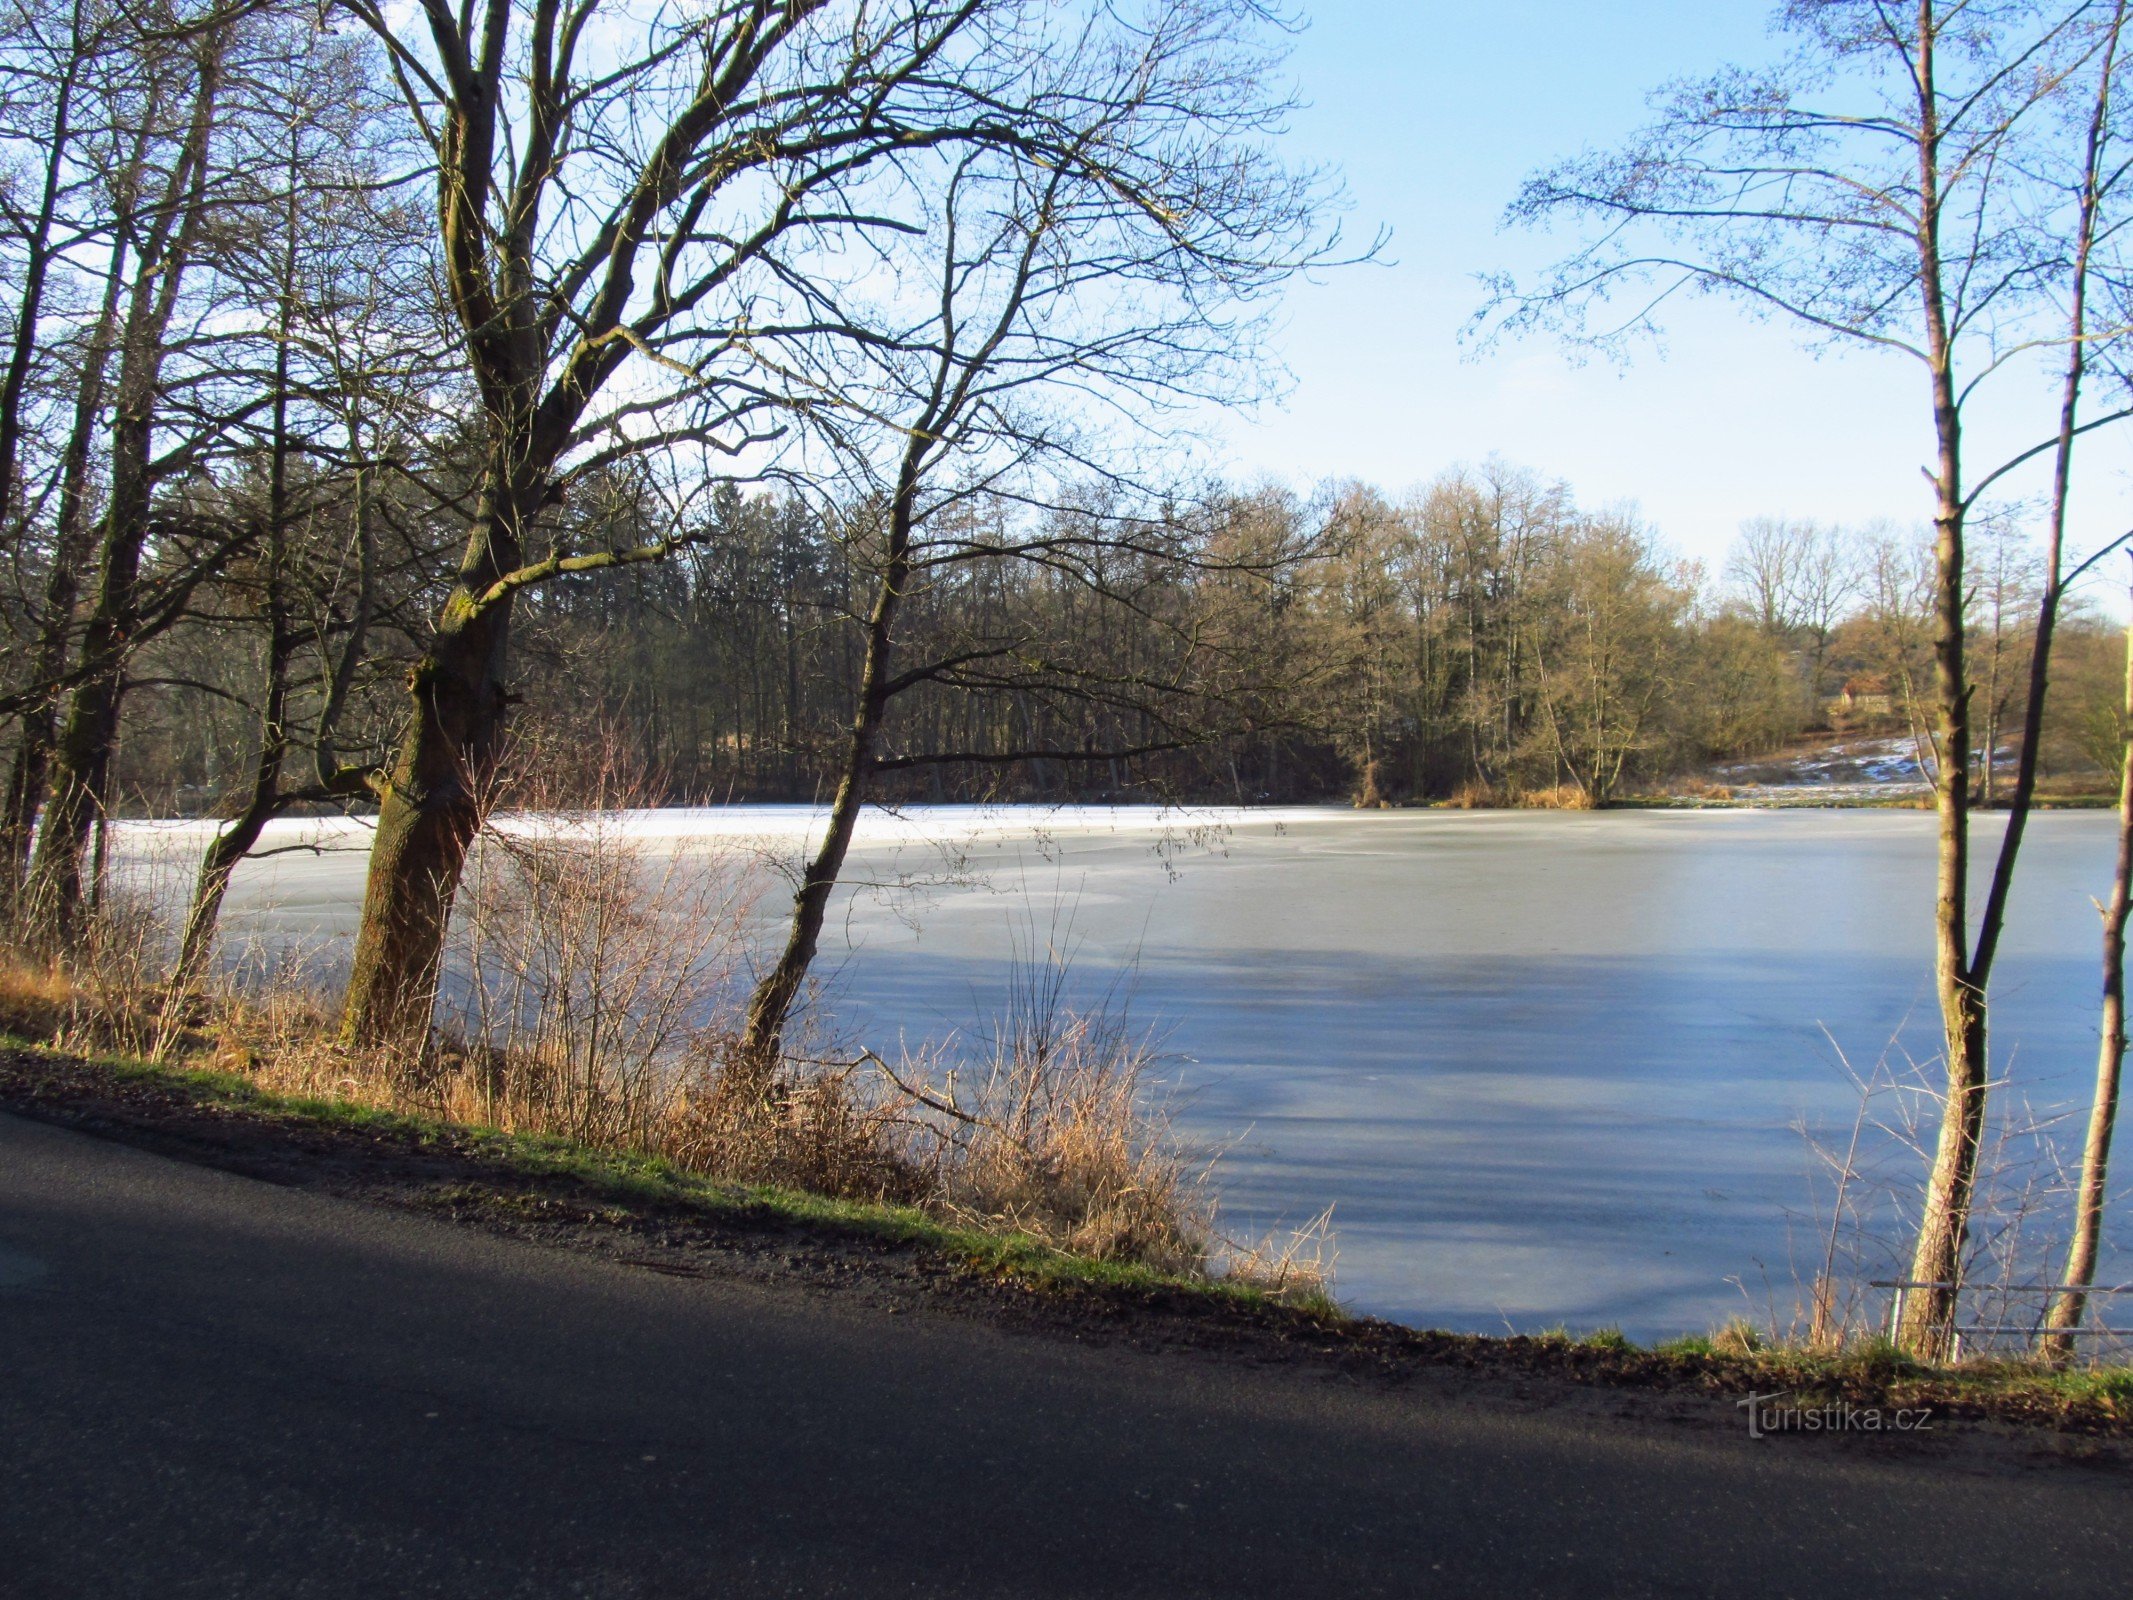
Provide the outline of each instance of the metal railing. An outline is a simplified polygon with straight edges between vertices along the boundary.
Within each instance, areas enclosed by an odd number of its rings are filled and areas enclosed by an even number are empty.
[[[2029,1346],[2046,1334],[2069,1338],[2128,1337],[2125,1331],[2093,1322],[2072,1329],[2053,1329],[2046,1326],[2052,1305],[2060,1296],[2078,1294],[2086,1298],[2106,1298],[2133,1290],[2133,1284],[2108,1285],[1956,1283],[1909,1280],[1869,1280],[1868,1288],[1893,1290],[1888,1328],[1892,1342],[1899,1334],[1911,1291],[1946,1288],[1959,1297],[1966,1292],[2011,1296],[2036,1295],[2043,1296],[2035,1321],[1974,1322],[1951,1329],[1950,1360],[1961,1360],[1965,1335],[1989,1339],[2018,1333]]]

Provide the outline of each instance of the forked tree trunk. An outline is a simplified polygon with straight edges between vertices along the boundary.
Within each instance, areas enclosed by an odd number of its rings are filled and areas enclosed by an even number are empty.
[[[2101,1026],[2095,1087],[2077,1191],[2073,1226],[2062,1284],[2074,1287],[2051,1302],[2038,1350],[2048,1359],[2063,1362],[2073,1354],[2072,1331],[2081,1325],[2100,1250],[2103,1213],[2126,1042],[2125,997],[2125,952],[2129,902],[2133,902],[2133,624],[2128,624],[2116,864],[2110,896],[2103,909]]]
[[[1934,15],[1931,0],[1921,0],[1921,51],[1915,70],[1923,114],[1920,131],[1921,261],[1938,446],[1935,591],[1940,833],[1936,975],[1946,1043],[1947,1085],[1943,1118],[1911,1270],[1915,1283],[1899,1338],[1910,1354],[1943,1359],[1951,1346],[1988,1089],[1986,995],[2036,783],[2054,631],[2062,595],[2065,527],[2087,350],[2086,293],[2092,250],[2098,236],[2118,54],[2126,7],[2120,3],[2108,25],[2088,127],[2078,229],[2072,261],[2067,344],[2049,511],[2047,570],[2031,653],[2015,782],[1974,944],[1967,928],[1968,831],[1971,687],[1964,662],[1963,534],[1967,500],[1962,491],[1959,407],[1940,286],[1938,124],[1932,48]]]

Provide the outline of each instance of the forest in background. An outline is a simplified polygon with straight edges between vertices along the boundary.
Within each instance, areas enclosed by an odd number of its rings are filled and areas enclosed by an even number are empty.
[[[1815,732],[1879,732],[1922,740],[1931,664],[1931,546],[1922,530],[1750,521],[1718,572],[1676,559],[1633,513],[1581,509],[1567,485],[1494,461],[1450,472],[1399,500],[1372,488],[1202,490],[1101,570],[1063,570],[1004,557],[960,562],[915,590],[907,619],[916,654],[943,660],[1008,643],[1012,652],[949,671],[904,698],[890,723],[889,750],[928,756],[882,779],[888,800],[966,800],[1591,804],[1693,780],[1708,766],[1780,750]],[[590,574],[529,599],[519,640],[529,688],[516,737],[548,770],[544,793],[566,792],[589,726],[622,743],[665,803],[824,800],[852,721],[873,552],[864,506],[840,517],[798,493],[725,485],[712,498],[713,531],[663,563]],[[239,565],[205,584],[193,614],[140,655],[118,761],[119,810],[135,814],[217,815],[248,781],[271,607],[254,568]],[[1984,742],[2010,758],[2042,575],[2023,526],[2004,516],[1974,537],[1970,594]],[[2118,766],[2122,640],[2115,624],[2078,607],[2061,625],[2044,776],[2100,790]],[[417,634],[388,620],[335,713],[342,738],[387,745]],[[337,600],[330,576],[296,694],[315,728],[336,685],[333,641],[351,628],[352,566]],[[403,554],[374,563],[369,608],[379,618],[418,618],[436,607],[423,564]],[[966,513],[1001,548],[1031,512],[997,499]],[[1113,515],[1094,497],[1040,519],[1101,525]],[[607,484],[603,514],[641,519],[650,509]],[[422,547],[422,518],[401,511],[396,552]],[[346,530],[312,531],[326,563]],[[598,535],[612,542],[652,536],[634,525]],[[1989,803],[1994,779],[1979,758],[1977,787]],[[1200,553],[1181,562],[1157,541]]]

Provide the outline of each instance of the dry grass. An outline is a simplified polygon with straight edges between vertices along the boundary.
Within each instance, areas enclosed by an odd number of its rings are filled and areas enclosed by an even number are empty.
[[[1575,784],[1559,784],[1549,787],[1520,790],[1515,797],[1514,804],[1520,809],[1532,809],[1582,811],[1595,809],[1595,803],[1589,791]]]
[[[728,1092],[724,1060],[735,1038],[715,1039],[689,1076],[669,1122],[669,1157],[684,1169],[845,1199],[895,1202],[937,1209],[942,1190],[943,1145],[927,1124],[912,1115],[913,1104],[875,1071],[875,1057],[846,1061],[789,1061],[768,1099],[750,1099]]]
[[[331,1005],[292,968],[172,996],[159,979],[169,942],[145,909],[124,909],[68,969],[0,960],[0,1028],[64,1048],[189,1062],[240,1076],[278,1094],[570,1140],[591,1148],[659,1158],[688,1173],[851,1200],[915,1205],[944,1221],[1097,1261],[1242,1284],[1298,1304],[1326,1301],[1327,1217],[1294,1235],[1243,1244],[1219,1235],[1208,1171],[1174,1140],[1150,1042],[1108,1004],[1079,1010],[1066,1003],[1067,962],[1052,956],[1019,965],[1004,1013],[986,1031],[890,1061],[872,1052],[789,1057],[768,1098],[730,1093],[728,1071],[753,880],[743,859],[655,853],[603,811],[518,818],[484,836],[455,912],[450,968],[435,1046],[420,1058],[341,1047]]]
[[[1486,782],[1478,780],[1469,780],[1461,783],[1443,803],[1447,808],[1468,810],[1477,809],[1497,809],[1509,804],[1505,794]]]
[[[17,1035],[49,1041],[61,1049],[129,1054],[151,1060],[164,1060],[196,1020],[196,1007],[167,991],[159,980],[173,943],[147,897],[107,891],[65,963],[43,959],[20,947],[0,949],[0,1026]]]
[[[11,954],[0,959],[0,1029],[17,1036],[37,1039],[56,1038],[64,1032],[69,1014],[76,1001],[75,987],[64,972]]]
[[[1149,1083],[1152,1049],[1115,1014],[1059,1008],[1014,1013],[970,1063],[939,1073],[939,1062],[905,1063],[893,1078],[928,1112],[950,1155],[942,1161],[942,1204],[952,1217],[997,1231],[1019,1233],[1093,1259],[1141,1261],[1166,1272],[1204,1273],[1214,1247],[1213,1210],[1205,1180],[1170,1134],[1167,1106]],[[929,1085],[921,1074],[930,1066],[938,1075]]]
[[[1595,808],[1591,795],[1577,784],[1562,784],[1546,787],[1525,788],[1514,785],[1499,787],[1477,780],[1470,780],[1459,785],[1443,803],[1446,808],[1471,810],[1476,809],[1590,810]]]
[[[1677,779],[1667,786],[1665,792],[1667,798],[1708,802],[1728,802],[1736,798],[1733,787],[1699,776],[1691,775]]]

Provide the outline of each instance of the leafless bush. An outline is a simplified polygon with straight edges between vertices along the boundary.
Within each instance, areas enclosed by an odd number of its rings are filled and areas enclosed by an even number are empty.
[[[745,956],[744,934],[755,882],[738,859],[701,849],[655,850],[631,827],[629,812],[650,786],[608,739],[604,763],[563,774],[592,803],[584,810],[549,809],[538,773],[513,787],[534,808],[491,819],[469,863],[455,906],[449,987],[441,1008],[443,1042],[425,1071],[426,1087],[444,1113],[512,1129],[536,1129],[598,1144],[649,1150],[661,1146],[694,1062],[728,1022]]]
[[[725,1070],[738,1039],[730,1034],[703,1040],[703,1053],[673,1111],[669,1154],[683,1165],[733,1180],[809,1191],[844,1198],[930,1206],[939,1194],[946,1144],[929,1121],[913,1115],[913,1102],[879,1070],[879,1058],[867,1053],[849,1061],[788,1056],[780,1080],[767,1097],[734,1094]]]
[[[176,942],[167,909],[182,895],[185,862],[183,849],[153,835],[140,848],[108,863],[100,845],[92,899],[66,952],[56,957],[40,954],[32,942],[22,941],[6,953],[6,976],[0,979],[0,1022],[13,1032],[71,1050],[110,1051],[161,1060],[196,1016],[195,1009],[166,993],[162,980]]]

